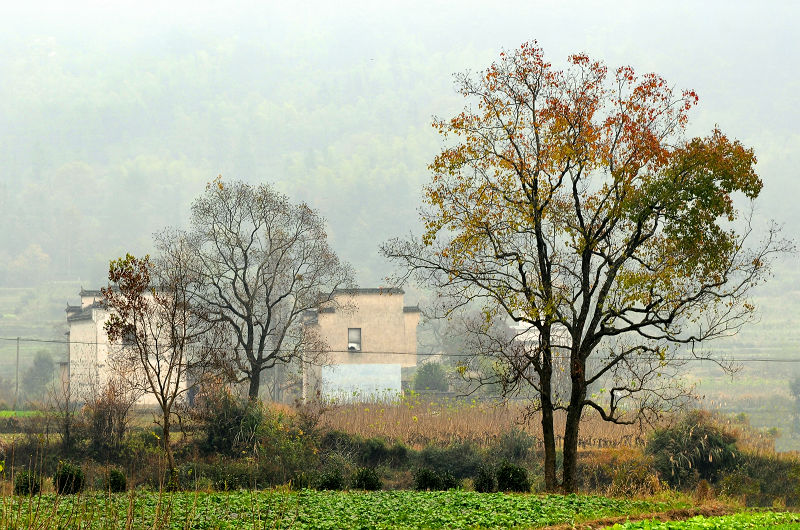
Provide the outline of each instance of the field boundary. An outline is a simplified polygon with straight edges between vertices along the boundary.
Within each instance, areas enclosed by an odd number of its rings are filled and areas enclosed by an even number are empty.
[[[633,515],[608,517],[579,522],[572,524],[560,524],[543,527],[542,530],[593,530],[617,524],[655,519],[661,521],[682,521],[698,516],[711,517],[731,515],[742,511],[731,506],[722,504],[713,504],[699,507],[672,509],[661,512],[652,512]]]

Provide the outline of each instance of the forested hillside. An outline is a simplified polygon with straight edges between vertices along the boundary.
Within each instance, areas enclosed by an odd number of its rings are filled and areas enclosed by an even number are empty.
[[[451,73],[484,68],[503,49],[538,38],[554,63],[563,63],[567,54],[584,51],[614,67],[631,62],[639,72],[656,70],[677,87],[697,89],[700,109],[692,116],[691,134],[706,134],[715,124],[756,151],[764,187],[755,218],[758,227],[772,217],[784,225],[784,234],[796,239],[800,233],[796,152],[800,151],[796,97],[800,56],[795,53],[794,18],[777,9],[757,12],[756,6],[704,10],[690,1],[659,13],[630,6],[623,17],[597,6],[521,4],[511,11],[484,4],[460,4],[432,9],[420,1],[388,6],[316,4],[313,10],[240,4],[235,8],[216,8],[203,4],[168,9],[152,4],[122,9],[51,7],[47,18],[33,7],[17,6],[0,24],[0,289],[0,337],[62,338],[65,302],[75,302],[81,285],[93,289],[105,281],[109,260],[129,252],[141,255],[151,250],[151,234],[167,226],[182,226],[192,201],[214,177],[271,183],[294,200],[305,200],[325,216],[334,249],[355,267],[360,285],[377,286],[392,271],[376,250],[381,241],[419,228],[416,209],[440,141],[431,126],[432,115],[451,116],[463,105],[453,88]],[[692,373],[712,393],[757,403],[767,394],[789,407],[788,380],[800,370],[800,363],[774,363],[775,359],[798,358],[799,260],[792,255],[777,266],[773,280],[758,291],[761,320],[733,338],[709,345],[735,358],[768,357],[769,363],[746,362],[732,392],[718,370],[706,366]],[[15,353],[13,342],[0,341],[0,377],[7,376]],[[23,352],[23,367],[39,347],[29,344]],[[56,355],[64,345],[41,345]],[[703,48],[691,45],[702,36]]]

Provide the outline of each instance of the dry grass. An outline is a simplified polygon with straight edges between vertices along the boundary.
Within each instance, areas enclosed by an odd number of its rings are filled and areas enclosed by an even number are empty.
[[[514,428],[526,431],[538,440],[542,440],[540,419],[538,415],[526,419],[524,405],[517,403],[495,403],[453,400],[430,400],[420,396],[413,396],[395,404],[350,404],[333,406],[322,414],[321,423],[323,427],[344,431],[366,437],[380,436],[392,440],[398,440],[412,447],[421,447],[430,443],[471,442],[484,446],[492,445],[502,434]],[[580,448],[625,447],[641,446],[648,435],[637,426],[626,426],[610,424],[588,413],[581,426]],[[557,414],[556,421],[556,432],[563,431],[565,417]]]

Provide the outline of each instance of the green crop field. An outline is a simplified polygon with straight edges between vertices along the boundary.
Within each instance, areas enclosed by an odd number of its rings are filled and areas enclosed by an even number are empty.
[[[40,411],[30,410],[12,411],[14,410],[0,410],[0,419],[8,418],[13,417],[31,417],[38,416],[44,414]]]
[[[304,490],[294,493],[279,489],[269,491],[221,493],[188,492],[169,494],[136,491],[129,494],[110,494],[94,493],[72,496],[0,497],[0,528],[74,528],[110,529],[123,528],[185,528],[208,529],[251,528],[485,528],[491,527],[534,528],[610,517],[657,513],[687,507],[686,503],[676,500],[661,501],[613,499],[596,496],[558,495],[485,494],[456,490],[440,492],[385,491],[381,492],[333,492]]]

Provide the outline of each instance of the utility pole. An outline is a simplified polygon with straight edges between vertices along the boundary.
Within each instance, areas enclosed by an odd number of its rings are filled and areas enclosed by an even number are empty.
[[[18,398],[19,382],[19,351],[20,339],[18,336],[16,339],[16,382],[14,402],[14,411],[17,411]]]

